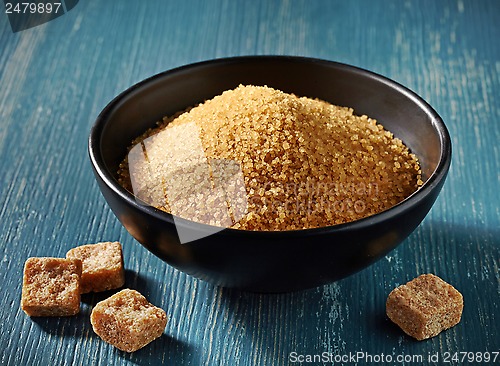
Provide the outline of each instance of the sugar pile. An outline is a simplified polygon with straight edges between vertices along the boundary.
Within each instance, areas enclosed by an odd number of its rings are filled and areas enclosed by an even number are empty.
[[[214,225],[249,230],[292,230],[342,224],[378,213],[402,201],[422,185],[421,172],[417,157],[398,139],[375,120],[365,116],[356,116],[351,108],[335,106],[324,101],[292,95],[269,87],[240,85],[175,117],[167,118],[135,140],[129,154],[120,167],[119,175],[121,184],[147,203],[182,217]]]

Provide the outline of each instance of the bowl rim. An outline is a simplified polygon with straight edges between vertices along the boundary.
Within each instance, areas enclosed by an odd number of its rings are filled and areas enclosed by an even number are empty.
[[[319,235],[361,229],[377,224],[399,215],[430,195],[446,176],[450,166],[452,149],[450,134],[441,117],[425,100],[410,89],[395,81],[374,72],[355,66],[344,63],[311,57],[279,55],[252,55],[217,58],[193,63],[173,68],[153,75],[131,86],[119,94],[107,104],[99,114],[91,128],[88,140],[88,149],[90,160],[95,172],[111,191],[138,210],[159,220],[176,226],[183,222],[200,231],[214,232],[214,229],[222,229],[215,232],[218,235],[249,235],[256,238],[282,238],[290,236],[304,236]],[[156,80],[174,74],[210,65],[257,62],[280,61],[288,62],[321,64],[350,72],[373,79],[384,84],[402,94],[418,106],[429,118],[434,129],[438,132],[441,148],[438,164],[430,176],[426,179],[421,187],[396,205],[376,214],[346,223],[315,228],[278,231],[263,231],[222,228],[177,217],[175,223],[173,215],[149,205],[139,202],[133,194],[121,186],[112,173],[108,170],[101,153],[101,137],[109,115],[118,104],[128,95]]]

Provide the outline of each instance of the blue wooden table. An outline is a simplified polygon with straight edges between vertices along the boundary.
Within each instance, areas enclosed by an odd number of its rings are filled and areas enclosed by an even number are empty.
[[[359,357],[358,365],[392,356],[392,364],[431,364],[436,357],[450,365],[468,364],[460,352],[476,352],[473,359],[500,351],[500,193],[500,41],[500,0],[461,1],[408,1],[392,0],[320,1],[238,1],[101,1],[83,0],[65,14],[43,25],[13,33],[6,15],[0,13],[0,321],[0,365],[306,365],[354,364],[352,355]],[[102,108],[123,89],[155,73],[192,62],[230,55],[281,54],[317,57],[357,65],[394,79],[422,95],[442,116],[452,134],[454,153],[452,166],[441,196],[421,226],[397,249],[372,266],[342,281],[308,291],[276,295],[251,294],[215,287],[177,271],[148,252],[127,233],[108,208],[95,183],[87,153],[87,139],[91,125]],[[123,243],[127,286],[139,290],[153,303],[165,309],[169,318],[163,337],[133,355],[121,352],[103,342],[93,333],[88,316],[93,306],[106,295],[84,295],[80,315],[68,318],[29,318],[20,309],[22,267],[29,256],[62,256],[74,245],[116,239]],[[406,336],[385,317],[385,299],[392,288],[428,271],[440,275],[463,293],[465,305],[462,323],[432,339],[420,343]],[[324,355],[320,362],[305,363],[306,355]]]

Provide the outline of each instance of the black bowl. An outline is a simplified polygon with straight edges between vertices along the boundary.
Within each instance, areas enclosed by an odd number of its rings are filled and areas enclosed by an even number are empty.
[[[282,56],[253,56],[220,59],[188,65],[156,75],[129,88],[108,104],[98,117],[90,133],[89,144],[90,158],[99,187],[112,210],[131,235],[157,256],[178,269],[212,284],[261,292],[282,292],[304,289],[329,283],[354,273],[381,258],[403,241],[421,222],[435,201],[444,183],[451,162],[451,141],[447,130],[441,118],[424,100],[408,89],[382,76],[348,65],[316,59]],[[373,216],[342,225],[293,231],[267,232],[237,230],[228,228],[197,240],[181,244],[177,232],[173,216],[140,202],[117,182],[117,167],[126,154],[131,141],[163,117],[213,97],[240,84],[267,85],[296,95],[320,98],[334,104],[353,107],[357,114],[366,114],[376,119],[403,141],[418,157],[422,166],[424,185],[407,199],[387,210]],[[214,227],[176,218],[177,227],[200,236],[214,232]]]

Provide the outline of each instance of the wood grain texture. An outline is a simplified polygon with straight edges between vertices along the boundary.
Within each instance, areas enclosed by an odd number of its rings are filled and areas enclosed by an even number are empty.
[[[5,14],[0,14],[0,285],[0,318],[4,327],[0,337],[0,365],[291,365],[290,353],[343,355],[351,353],[423,355],[465,351],[500,351],[500,199],[497,191],[500,183],[500,42],[500,2],[496,0],[354,1],[238,1],[224,0],[152,1],[82,1],[68,14],[36,28],[13,34]],[[103,107],[118,93],[134,83],[160,71],[196,61],[226,56],[252,54],[285,54],[317,57],[353,64],[388,76],[419,93],[441,114],[451,133],[454,151],[452,167],[444,189],[428,217],[404,243],[385,258],[360,273],[330,285],[298,293],[274,295],[253,294],[217,288],[178,272],[148,252],[130,237],[106,206],[92,175],[86,148],[90,125]],[[63,256],[72,246],[104,240],[120,240],[124,246],[127,286],[143,293],[152,303],[165,309],[170,318],[163,337],[133,355],[120,352],[101,341],[93,332],[88,318],[93,305],[110,294],[84,295],[81,315],[72,318],[30,319],[19,308],[23,262],[30,256]],[[424,272],[435,272],[462,292],[466,303],[460,325],[426,342],[416,342],[406,336],[385,317],[385,299],[392,288]]]

